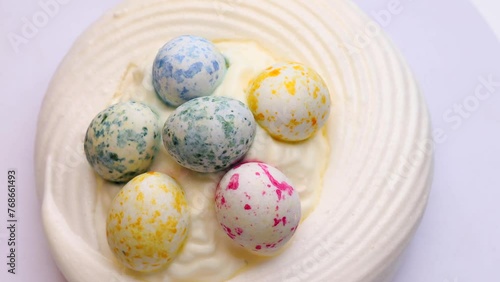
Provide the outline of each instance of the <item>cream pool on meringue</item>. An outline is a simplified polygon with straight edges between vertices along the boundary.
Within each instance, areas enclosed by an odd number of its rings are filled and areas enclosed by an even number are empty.
[[[248,253],[232,242],[221,229],[216,219],[214,198],[216,186],[225,172],[201,174],[182,167],[162,148],[156,157],[150,170],[163,172],[175,178],[184,189],[191,219],[191,224],[184,247],[170,264],[162,270],[149,274],[131,272],[131,276],[139,278],[169,279],[185,281],[225,281],[243,269],[272,258],[262,258],[254,254]],[[302,220],[313,211],[315,204],[318,200],[322,189],[322,176],[328,164],[329,141],[322,130],[305,142],[297,143],[288,143],[276,140],[262,128],[257,126],[254,142],[244,160],[261,161],[277,167],[293,181],[295,188],[300,196]],[[221,40],[216,42],[216,46],[224,55],[229,63],[226,76],[213,95],[230,97],[246,103],[247,89],[251,79],[256,76],[263,70],[277,61],[271,53],[257,43],[250,41],[237,41]],[[141,61],[130,62],[135,66],[124,78],[120,87],[125,90],[110,103],[131,100],[137,100],[151,107],[160,117],[160,124],[164,122],[176,109],[166,106],[155,94],[151,83],[152,79],[150,72],[154,54],[150,54]],[[108,204],[100,200],[112,197],[116,191],[110,183],[99,181],[102,186],[98,189],[98,203],[95,216],[98,229],[104,215],[108,209]],[[105,234],[97,234],[101,248],[107,249]],[[205,271],[201,272],[197,270],[202,264]]]

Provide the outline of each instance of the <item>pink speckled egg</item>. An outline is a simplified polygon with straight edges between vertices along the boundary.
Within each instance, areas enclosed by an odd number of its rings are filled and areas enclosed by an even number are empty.
[[[254,253],[264,255],[272,255],[287,243],[293,235],[301,219],[301,206],[298,192],[294,190],[290,180],[281,172],[277,169],[264,163],[251,162],[237,166],[226,173],[220,182],[216,190],[215,202],[217,219],[225,233],[239,245]]]
[[[278,63],[264,70],[252,80],[247,91],[247,103],[259,125],[275,138],[282,141],[301,141],[309,138],[325,124],[329,116],[331,101],[328,87],[318,73],[309,67],[298,63]]]

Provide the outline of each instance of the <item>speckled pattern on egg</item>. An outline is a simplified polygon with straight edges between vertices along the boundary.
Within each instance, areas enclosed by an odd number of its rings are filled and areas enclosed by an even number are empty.
[[[148,172],[134,178],[122,188],[113,200],[108,215],[106,223],[106,234],[109,246],[117,259],[127,267],[136,271],[145,272],[151,271],[161,268],[174,259],[185,242],[189,225],[189,214],[184,192],[177,182],[169,176],[158,172]]]
[[[295,232],[301,219],[301,206],[299,196],[286,176],[277,169],[264,163],[250,162],[236,167],[227,172],[220,182],[216,190],[215,201],[217,218],[224,232],[234,241],[246,249],[257,254],[268,255],[275,253],[289,241]]]
[[[162,136],[164,145],[169,154],[181,165],[192,170],[200,172],[213,172],[223,170],[241,159],[249,150],[255,137],[256,125],[253,115],[243,102],[227,97],[211,96],[197,98],[186,103],[177,108],[169,117],[165,123]]]
[[[158,122],[158,116],[147,106],[141,103],[129,101],[115,104],[99,113],[92,121],[87,130],[84,145],[84,150],[88,161],[96,172],[102,177],[107,180],[117,182],[125,182],[146,171],[150,166],[158,149],[160,138]]]
[[[247,91],[247,99],[249,107],[253,113],[257,122],[271,135],[278,140],[287,141],[301,141],[310,137],[324,125],[329,116],[331,103],[329,91],[324,81],[313,69],[298,63],[278,63],[265,70],[252,80]]]
[[[190,35],[185,35],[176,38],[165,44],[159,51],[155,59],[153,66],[153,85],[159,97],[167,104],[173,106],[178,106],[187,101],[197,97],[206,96],[211,95],[220,84],[224,78],[227,68],[225,58],[213,43],[203,38]]]

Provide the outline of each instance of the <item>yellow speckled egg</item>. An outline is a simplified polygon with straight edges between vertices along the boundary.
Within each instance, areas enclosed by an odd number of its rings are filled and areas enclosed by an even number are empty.
[[[324,125],[329,115],[331,102],[328,88],[324,81],[316,71],[302,64],[293,63],[278,63],[266,69],[251,81],[247,93],[248,105],[256,120],[270,135],[279,140],[286,141],[301,141],[309,138]]]
[[[124,266],[136,271],[147,272],[156,270],[164,266],[174,259],[183,245],[186,238],[189,224],[189,214],[184,192],[177,182],[169,176],[158,172],[149,172],[135,177],[127,183],[113,199],[106,222],[106,233],[109,246],[116,257]]]

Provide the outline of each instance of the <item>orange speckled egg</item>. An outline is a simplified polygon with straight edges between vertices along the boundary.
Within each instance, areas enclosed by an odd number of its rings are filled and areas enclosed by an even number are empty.
[[[331,103],[328,87],[318,73],[309,67],[298,63],[278,63],[268,68],[262,72],[250,82],[247,99],[248,105],[256,120],[270,135],[279,140],[286,141],[301,141],[309,138],[324,125],[329,116]]]
[[[128,182],[113,199],[106,222],[106,233],[109,246],[117,259],[124,265],[133,270],[143,272],[153,271],[163,267],[175,258],[186,240],[189,223],[189,214],[184,192],[177,182],[169,176],[162,173],[150,172],[137,176]]]

